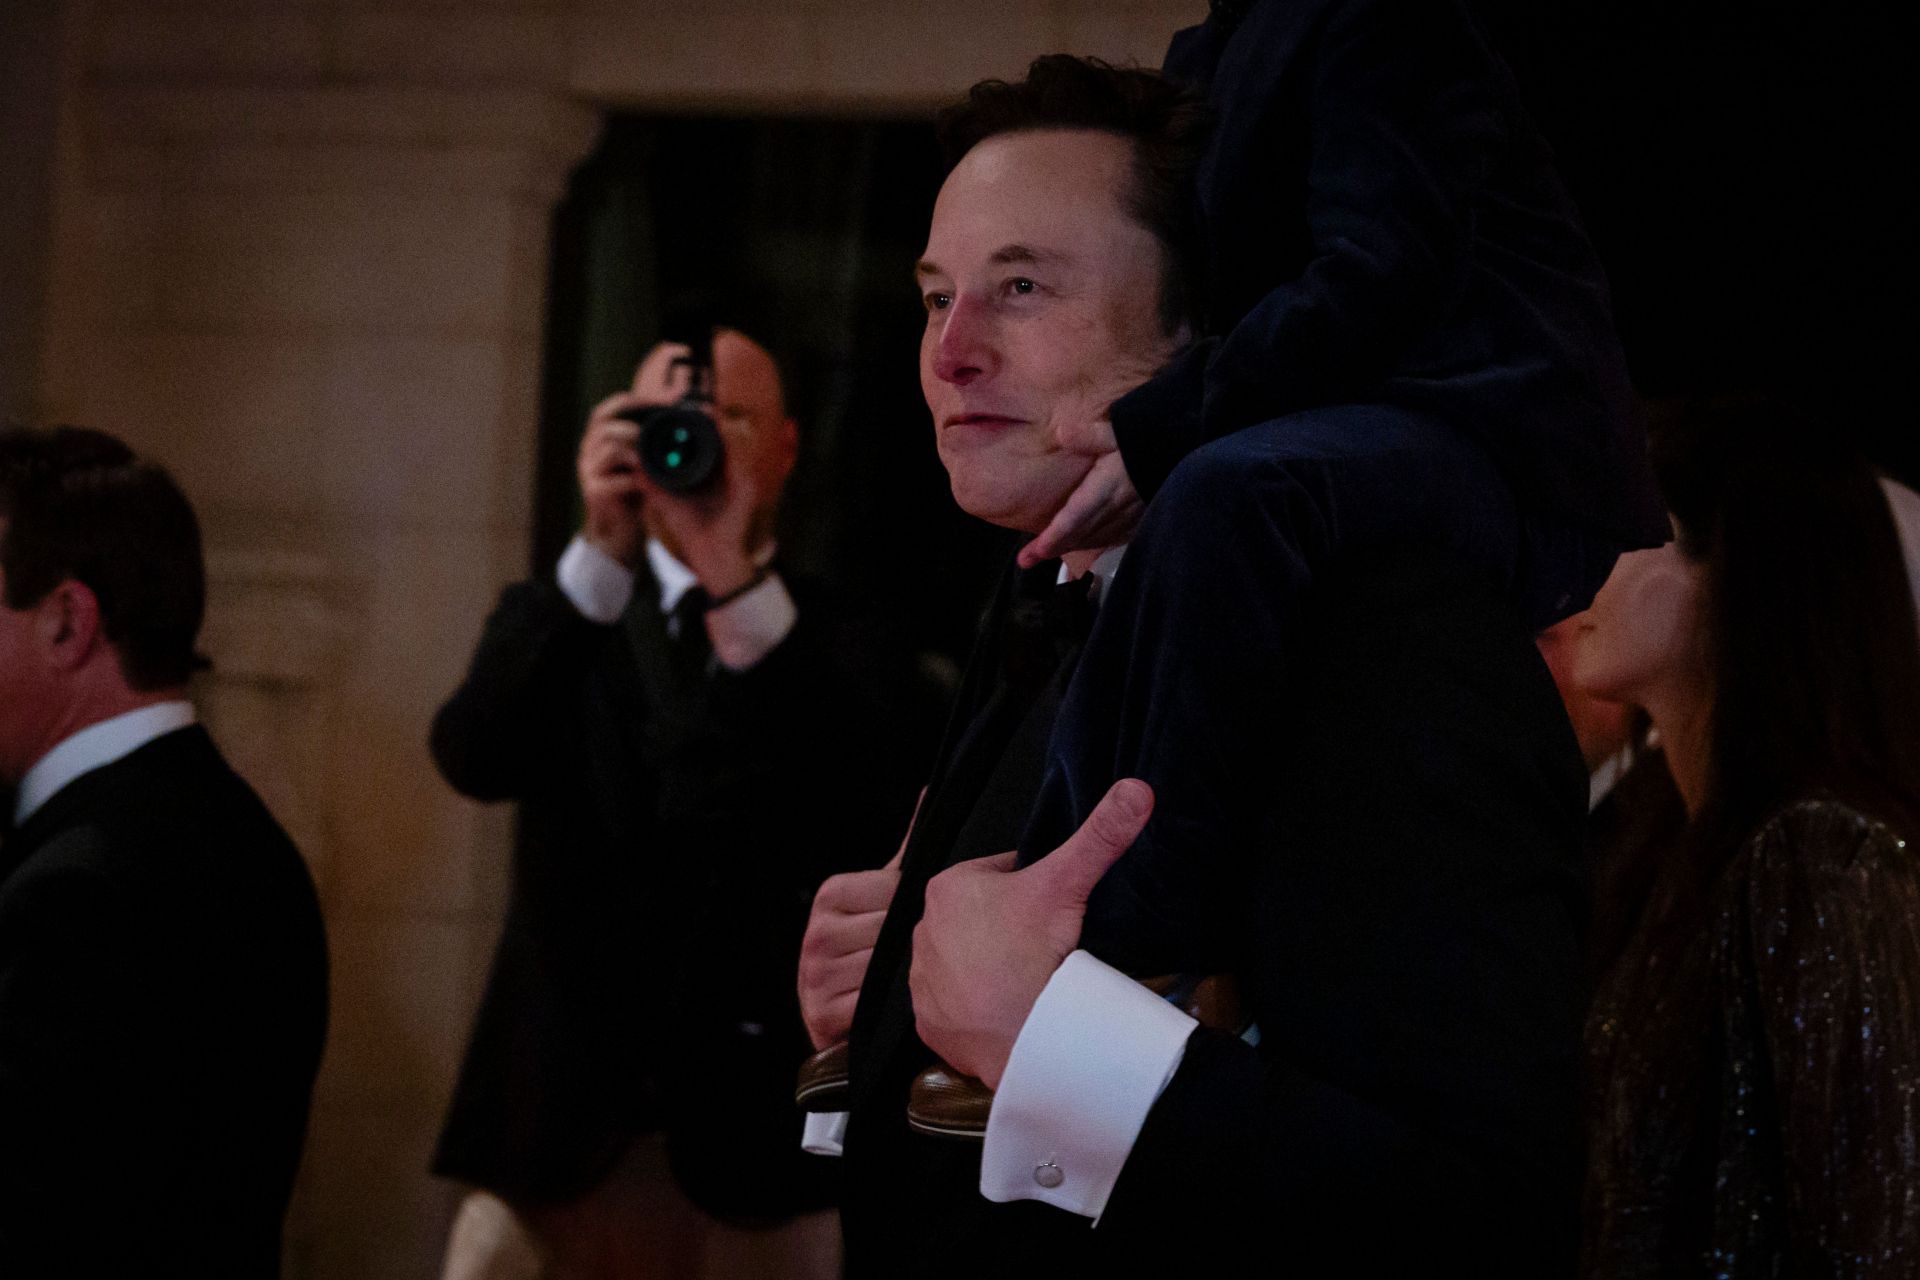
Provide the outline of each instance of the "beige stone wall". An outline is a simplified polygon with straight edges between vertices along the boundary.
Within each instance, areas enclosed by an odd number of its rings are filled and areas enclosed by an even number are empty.
[[[581,0],[569,7],[570,88],[593,101],[625,106],[831,112],[925,111],[987,76],[1015,76],[1040,52],[1065,51],[1157,66],[1171,31],[1205,17],[1205,0],[1113,0],[792,0],[784,5],[757,0],[653,0],[639,4],[608,0]]]
[[[38,414],[38,369],[48,270],[55,165],[69,33],[67,8],[62,0],[12,0],[0,5],[0,419],[30,419]]]
[[[431,1276],[453,1199],[424,1170],[493,941],[504,892],[508,815],[458,800],[437,780],[423,746],[429,717],[458,676],[496,589],[526,569],[549,220],[568,173],[591,146],[600,110],[617,107],[835,113],[921,111],[984,74],[1014,74],[1034,54],[1059,47],[1150,63],[1201,4],[976,3],[537,0],[75,0],[66,6],[64,93],[51,188],[43,281],[15,274],[0,302],[44,317],[29,334],[30,398],[44,415],[112,428],[172,466],[204,515],[214,582],[206,647],[217,665],[198,693],[217,735],[302,842],[320,883],[334,956],[333,1027],[289,1239],[292,1277]]]

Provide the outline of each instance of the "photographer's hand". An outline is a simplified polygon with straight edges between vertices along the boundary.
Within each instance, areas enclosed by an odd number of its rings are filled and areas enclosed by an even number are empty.
[[[578,469],[585,510],[583,537],[627,567],[637,566],[649,534],[660,538],[694,572],[710,596],[723,597],[750,581],[758,571],[746,544],[758,497],[743,460],[753,456],[744,426],[716,408],[714,417],[726,446],[724,471],[708,489],[694,494],[673,493],[659,486],[641,467],[637,450],[638,426],[623,414],[674,403],[690,389],[686,345],[663,342],[652,349],[638,367],[630,389],[602,400],[590,416],[579,454]]]
[[[662,343],[653,348],[638,367],[629,390],[605,398],[590,413],[577,458],[577,473],[584,505],[583,538],[629,569],[637,566],[647,537],[643,509],[648,490],[637,451],[638,425],[622,416],[637,409],[671,404],[685,393],[689,377],[685,366],[673,363],[689,354],[685,345]]]
[[[709,596],[718,599],[734,594],[761,572],[747,543],[760,499],[748,466],[753,447],[742,426],[716,407],[713,414],[725,447],[722,471],[710,485],[696,493],[677,493],[666,490],[642,471],[637,477],[652,531],[694,573]]]
[[[577,472],[584,505],[583,538],[627,568],[636,568],[645,542],[639,460],[635,447],[637,431],[633,423],[616,416],[633,405],[630,393],[620,393],[601,402],[590,416],[578,453]]]

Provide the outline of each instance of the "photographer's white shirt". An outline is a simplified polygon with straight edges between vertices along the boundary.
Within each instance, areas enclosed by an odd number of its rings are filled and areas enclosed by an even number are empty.
[[[797,620],[797,608],[779,575],[771,573],[760,583],[723,606],[706,611],[705,622],[715,656],[721,664],[736,673],[753,667],[785,639]],[[561,590],[584,617],[604,625],[616,622],[632,600],[636,574],[580,535],[575,537],[559,560],[556,575]],[[662,613],[670,615],[687,591],[698,585],[697,576],[657,541],[650,538],[645,547],[649,565],[659,586],[659,606]],[[769,543],[754,558],[762,568],[771,562],[776,549]]]

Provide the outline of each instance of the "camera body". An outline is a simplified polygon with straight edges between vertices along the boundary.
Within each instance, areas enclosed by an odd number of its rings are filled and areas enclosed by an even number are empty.
[[[620,415],[638,426],[637,450],[642,467],[655,482],[668,491],[683,494],[697,493],[713,485],[724,471],[725,446],[713,414],[713,373],[711,353],[711,330],[703,327],[694,335],[698,340],[689,342],[689,355],[674,361],[675,366],[685,366],[690,372],[689,390],[674,404],[633,409]]]

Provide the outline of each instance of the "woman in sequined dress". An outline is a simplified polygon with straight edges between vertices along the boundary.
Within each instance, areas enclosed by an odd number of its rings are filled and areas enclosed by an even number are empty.
[[[1591,1118],[1584,1271],[1590,1277],[1902,1277],[1920,1276],[1920,631],[1914,622],[1920,563],[1920,500],[1782,409],[1754,402],[1692,407],[1655,430],[1654,457],[1677,534],[1673,545],[1623,556],[1579,635],[1576,674],[1587,690],[1649,711],[1688,809],[1688,828],[1644,905],[1636,935],[1603,981],[1588,1026]]]

